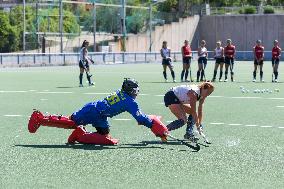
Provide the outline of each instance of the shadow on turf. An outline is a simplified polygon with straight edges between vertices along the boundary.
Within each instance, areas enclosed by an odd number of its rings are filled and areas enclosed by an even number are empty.
[[[15,147],[20,147],[35,148],[39,148],[43,149],[48,148],[55,148],[53,149],[61,148],[65,148],[63,149],[69,148],[87,150],[98,150],[117,149],[122,149],[124,148],[128,149],[133,148],[137,149],[142,148],[156,148],[163,149],[162,147],[150,146],[148,146],[144,144],[124,144],[112,146],[110,145],[101,145],[83,144],[75,144],[73,145],[67,144],[63,145],[15,145]]]
[[[63,144],[53,145],[13,145],[16,147],[34,148],[45,149],[52,148],[56,149],[60,148],[64,149],[69,148],[75,149],[90,150],[102,150],[121,149],[132,149],[130,148],[139,149],[146,149],[144,148],[151,149],[169,149],[161,146],[153,146],[153,144],[177,145],[181,145],[182,146],[179,142],[175,141],[168,141],[167,143],[163,143],[160,141],[142,141],[141,143],[133,144],[122,144],[113,146],[109,145],[102,145],[82,144],[76,144],[72,145],[68,144],[61,145]],[[180,150],[179,148],[179,151],[189,151],[186,149]],[[193,152],[197,152],[199,151],[193,150],[191,151]],[[170,149],[171,150],[177,150],[175,149]],[[150,145],[152,146],[147,146]]]

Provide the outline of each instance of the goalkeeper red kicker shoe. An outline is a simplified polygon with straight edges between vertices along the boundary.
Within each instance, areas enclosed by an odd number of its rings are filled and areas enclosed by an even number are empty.
[[[78,139],[78,138],[86,133],[87,133],[87,132],[84,127],[78,126],[71,134],[68,138],[68,143],[70,144],[74,144]]]
[[[36,110],[35,110],[30,117],[30,119],[28,125],[28,129],[30,133],[35,133],[40,126],[40,122],[44,117],[44,116],[40,111]]]

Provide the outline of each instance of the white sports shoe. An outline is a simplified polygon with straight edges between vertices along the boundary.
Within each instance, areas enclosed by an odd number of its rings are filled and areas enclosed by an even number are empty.
[[[79,87],[83,87],[83,84],[79,84]]]
[[[176,81],[174,78],[173,82],[175,83]]]
[[[255,80],[254,78],[252,82],[256,82],[256,78]]]
[[[227,82],[228,80],[229,79],[225,79],[224,82]]]
[[[276,79],[273,81],[277,83],[279,81]]]

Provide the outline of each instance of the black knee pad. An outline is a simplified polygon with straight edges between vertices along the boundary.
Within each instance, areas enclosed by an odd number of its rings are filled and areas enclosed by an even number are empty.
[[[102,134],[100,135],[105,135],[109,134],[110,130],[111,129],[107,128],[96,127],[97,133]]]

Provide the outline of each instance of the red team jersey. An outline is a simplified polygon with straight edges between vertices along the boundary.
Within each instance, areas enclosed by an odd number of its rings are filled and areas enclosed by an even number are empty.
[[[272,58],[275,59],[279,59],[280,55],[281,49],[278,45],[277,47],[273,47],[272,52]]]
[[[254,46],[254,50],[256,59],[260,59],[263,58],[264,48],[263,46],[256,46],[258,45]]]
[[[225,57],[234,58],[235,52],[235,46],[233,45],[228,46],[224,47],[224,53]]]
[[[183,51],[183,56],[187,56],[191,57],[192,55],[191,47],[189,46],[184,46],[182,47]]]

